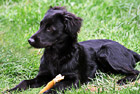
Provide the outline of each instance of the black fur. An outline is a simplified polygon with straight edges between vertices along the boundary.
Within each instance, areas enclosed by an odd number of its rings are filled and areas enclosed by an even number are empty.
[[[55,84],[52,88],[45,92],[46,93],[56,93],[55,89],[60,90],[64,90],[64,89],[72,87],[72,84],[74,87],[78,87],[80,82],[80,84],[86,83],[91,80],[89,79],[95,77],[95,74],[98,69],[102,71],[102,72],[111,73],[121,73],[126,75],[126,77],[122,79],[117,82],[119,84],[124,84],[128,82],[126,81],[135,81],[139,73],[140,72],[134,69],[136,62],[140,61],[140,55],[126,48],[120,44],[114,41],[110,40],[102,39],[94,40],[90,40],[78,43],[77,40],[77,34],[80,30],[81,24],[82,24],[82,20],[80,17],[76,17],[74,14],[67,12],[65,8],[63,7],[51,7],[47,12],[44,17],[42,21],[40,23],[40,28],[29,40],[29,42],[33,47],[38,48],[45,48],[45,50],[43,56],[42,56],[38,75],[33,79],[29,80],[25,80],[23,81],[18,85],[9,91],[16,90],[20,90],[29,88],[36,88],[45,85],[57,75],[60,74],[64,75],[66,77],[60,82]]]

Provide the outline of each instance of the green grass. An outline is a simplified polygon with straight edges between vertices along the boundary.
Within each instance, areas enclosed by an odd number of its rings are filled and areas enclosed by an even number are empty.
[[[38,71],[39,64],[41,55],[43,50],[34,49],[29,45],[27,41],[31,35],[35,33],[39,28],[39,23],[50,6],[57,6],[59,5],[67,7],[67,10],[75,14],[83,19],[83,25],[79,34],[78,40],[81,41],[92,39],[109,39],[117,41],[124,45],[128,48],[140,53],[140,13],[140,0],[62,0],[64,1],[58,0],[1,0],[0,3],[0,92],[13,87],[21,81],[25,79],[30,79],[35,77]],[[110,75],[104,74],[100,72],[101,75],[97,76],[96,80],[92,82],[100,89],[103,89],[102,93],[97,91],[93,93],[100,94],[140,94],[140,84],[137,83],[133,85],[129,84],[129,86],[118,86],[114,83],[123,76],[119,75]],[[68,94],[91,94],[94,92],[89,91],[87,85],[83,85],[80,89],[74,89],[65,92]],[[29,89],[23,92],[20,92],[20,94],[36,94],[44,87],[40,87],[42,88]],[[140,70],[140,66],[139,62],[136,68]],[[92,83],[89,83],[89,87],[93,85]],[[17,94],[17,92],[13,92],[13,94]]]

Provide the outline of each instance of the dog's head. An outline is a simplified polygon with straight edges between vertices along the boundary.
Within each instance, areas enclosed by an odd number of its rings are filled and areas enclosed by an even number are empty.
[[[65,8],[63,7],[50,7],[50,9],[49,9],[40,23],[40,28],[34,35],[30,36],[32,37],[28,40],[30,44],[31,45],[36,48],[45,48],[49,46],[52,46],[58,43],[63,43],[66,39],[70,39],[72,40],[70,41],[77,42],[77,34],[80,30],[81,25],[82,21],[82,20],[80,17],[76,17],[74,14],[67,12]]]

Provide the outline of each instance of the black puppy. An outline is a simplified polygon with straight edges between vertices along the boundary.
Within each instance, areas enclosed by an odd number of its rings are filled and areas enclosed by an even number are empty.
[[[78,88],[79,84],[87,83],[90,79],[95,77],[95,74],[98,69],[102,71],[102,72],[111,73],[121,73],[127,75],[126,77],[122,79],[117,82],[119,84],[124,84],[128,82],[126,81],[135,81],[139,73],[140,72],[134,69],[136,62],[140,61],[140,55],[126,48],[120,44],[114,41],[110,40],[101,39],[97,40],[90,40],[78,43],[77,40],[77,34],[80,30],[81,25],[83,20],[79,17],[78,17],[71,13],[67,12],[65,8],[63,7],[52,7],[46,12],[45,16],[41,22],[40,23],[40,29],[28,40],[30,44],[31,45],[36,48],[45,48],[45,50],[43,56],[42,56],[38,75],[33,79],[29,80],[25,80],[9,91],[16,90],[24,90],[30,87],[31,88],[36,88],[45,85],[57,75],[60,74],[64,75],[66,77],[60,82],[55,84],[52,88],[45,92],[46,93],[56,93],[55,89],[56,90],[63,90],[67,88],[71,88],[73,86]]]

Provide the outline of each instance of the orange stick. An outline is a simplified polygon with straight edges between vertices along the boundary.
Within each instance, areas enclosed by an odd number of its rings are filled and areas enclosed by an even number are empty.
[[[64,79],[64,76],[63,76],[60,74],[58,75],[45,86],[39,93],[39,94],[43,93],[48,90],[54,86],[56,82],[59,82]]]

